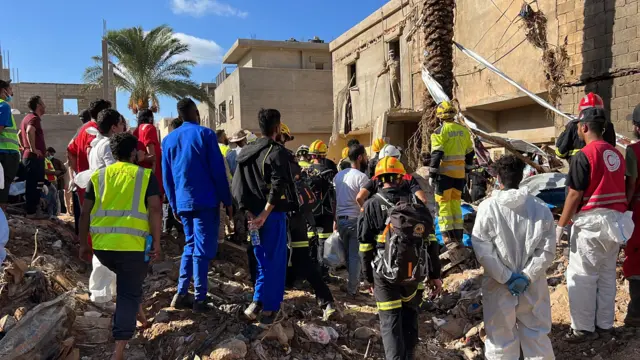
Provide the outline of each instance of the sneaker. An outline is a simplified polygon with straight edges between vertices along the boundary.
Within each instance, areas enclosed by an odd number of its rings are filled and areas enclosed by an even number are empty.
[[[565,336],[565,340],[570,343],[579,343],[596,340],[599,336],[597,332],[593,332],[571,329]]]
[[[336,313],[335,303],[328,303],[325,308],[323,312],[323,321],[329,321],[332,316],[332,315]]]
[[[257,319],[258,316],[262,309],[262,305],[258,302],[252,302],[247,308],[244,312],[245,315],[248,319],[253,321]]]
[[[193,299],[190,294],[185,294],[183,295],[179,294],[175,294],[173,298],[170,306],[176,309],[186,309],[191,308],[194,306]]]

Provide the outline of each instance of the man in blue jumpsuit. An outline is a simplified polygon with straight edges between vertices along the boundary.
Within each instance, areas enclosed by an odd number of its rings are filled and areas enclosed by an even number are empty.
[[[290,165],[290,153],[276,140],[281,133],[281,116],[279,111],[274,109],[261,109],[258,115],[259,123],[263,137],[246,146],[237,157],[237,168],[233,178],[233,196],[239,206],[239,211],[245,211],[249,222],[249,229],[255,228],[259,229],[259,243],[254,243],[254,252],[257,262],[257,274],[253,301],[244,314],[253,321],[262,310],[260,324],[271,325],[279,310],[284,294],[287,263],[287,213],[298,206]]]
[[[190,98],[184,98],[177,103],[178,114],[184,121],[183,125],[166,136],[162,143],[163,182],[169,204],[184,226],[185,244],[181,263],[178,290],[172,302],[172,307],[183,308],[190,306],[192,301],[188,294],[188,290],[192,276],[194,281],[195,297],[192,306],[194,311],[203,313],[207,308],[206,303],[208,264],[215,257],[218,243],[218,232],[220,211],[219,207],[222,202],[231,216],[232,199],[226,174],[224,161],[213,130],[199,125],[196,105]]]

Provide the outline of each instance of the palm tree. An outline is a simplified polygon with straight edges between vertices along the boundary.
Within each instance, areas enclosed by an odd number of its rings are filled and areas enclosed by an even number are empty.
[[[423,0],[424,34],[424,48],[427,54],[425,58],[424,63],[433,76],[440,84],[447,95],[453,100],[453,88],[454,84],[453,67],[453,45],[455,0]],[[434,131],[437,126],[435,119],[434,112],[436,104],[427,92],[424,98],[423,129],[423,150],[429,150],[429,135]]]
[[[106,37],[111,65],[113,69],[113,78],[109,80],[115,85],[116,89],[127,91],[130,95],[128,107],[135,113],[143,109],[151,109],[156,113],[159,109],[159,103],[158,96],[164,95],[177,99],[189,96],[212,105],[206,92],[190,79],[192,67],[196,65],[197,61],[175,58],[188,52],[189,46],[174,37],[172,29],[164,24],[147,32],[140,27],[108,31]],[[91,87],[101,87],[103,79],[102,56],[92,57],[96,64],[85,69],[83,79]]]

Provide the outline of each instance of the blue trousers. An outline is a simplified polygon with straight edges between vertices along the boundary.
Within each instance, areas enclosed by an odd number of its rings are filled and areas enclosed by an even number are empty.
[[[272,212],[266,220],[259,232],[260,236],[260,245],[254,247],[254,251],[257,261],[257,276],[253,301],[262,303],[263,311],[279,311],[284,294],[287,264],[287,236],[286,213],[282,212]]]
[[[187,212],[182,212],[179,214],[184,228],[185,238],[185,244],[181,262],[178,286],[178,294],[182,295],[187,294],[192,277],[194,281],[195,301],[201,301],[205,300],[208,287],[207,275],[209,270],[209,263],[216,255],[218,243],[219,213],[218,207],[211,209]]]

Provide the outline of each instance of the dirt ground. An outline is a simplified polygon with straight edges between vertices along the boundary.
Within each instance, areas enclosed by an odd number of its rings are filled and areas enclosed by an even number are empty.
[[[181,237],[165,236],[163,240],[164,261],[151,265],[144,287],[144,308],[151,326],[140,330],[128,347],[128,359],[278,359],[282,360],[307,359],[383,359],[375,302],[366,291],[353,298],[346,297],[339,289],[345,272],[337,272],[330,286],[339,308],[339,316],[327,322],[322,321],[322,314],[306,284],[287,291],[277,329],[267,333],[244,319],[241,312],[251,299],[252,291],[246,264],[246,254],[235,247],[222,245],[217,259],[213,261],[209,275],[210,299],[217,309],[204,315],[172,309],[169,305],[176,288],[182,241]],[[31,311],[39,304],[73,290],[75,319],[58,336],[59,355],[53,359],[107,360],[112,347],[110,310],[96,307],[89,301],[88,286],[90,265],[77,258],[77,241],[68,218],[57,221],[29,221],[14,215],[9,220],[12,231],[7,249],[10,254],[0,275],[0,318],[11,314],[17,320]],[[421,339],[415,359],[482,359],[484,333],[482,321],[482,303],[479,289],[483,270],[466,267],[465,271],[455,273],[456,267],[444,279],[445,293],[434,301],[433,309],[422,311],[419,318]],[[563,275],[567,264],[566,247],[561,245],[554,263],[547,273],[552,303],[553,330],[550,334],[557,359],[640,359],[640,339],[636,331],[622,326],[629,298],[626,284],[620,274],[616,307],[616,326],[613,332],[591,343],[575,345],[564,342],[563,337],[569,328],[570,320],[566,286]],[[316,334],[331,334],[334,329],[336,334],[325,346],[317,341]],[[220,353],[231,338],[242,348],[227,353]],[[3,342],[21,325],[20,321],[0,342],[0,354]]]

